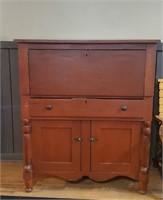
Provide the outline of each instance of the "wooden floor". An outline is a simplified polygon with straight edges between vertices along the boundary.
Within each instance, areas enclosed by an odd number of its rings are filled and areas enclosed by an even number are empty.
[[[67,182],[61,179],[53,178],[49,178],[42,180],[36,180],[34,188],[31,193],[26,193],[24,190],[24,185],[22,177],[22,163],[1,162],[1,188],[0,195],[13,196],[39,197],[63,198],[86,199],[99,199],[120,200],[118,199],[125,200],[142,200],[159,199],[163,199],[162,192],[162,182],[159,174],[157,169],[151,168],[150,173],[150,179],[148,187],[148,192],[146,195],[142,195],[138,194],[138,183],[130,179],[124,178],[116,178],[107,182],[99,183],[94,182],[88,179],[84,179],[80,181],[76,182]]]

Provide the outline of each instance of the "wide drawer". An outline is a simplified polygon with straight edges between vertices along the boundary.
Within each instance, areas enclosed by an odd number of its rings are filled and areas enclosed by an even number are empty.
[[[33,117],[108,117],[115,118],[113,117],[120,118],[151,118],[152,109],[151,106],[151,100],[116,100],[84,99],[31,99],[29,103],[29,108],[30,116]]]

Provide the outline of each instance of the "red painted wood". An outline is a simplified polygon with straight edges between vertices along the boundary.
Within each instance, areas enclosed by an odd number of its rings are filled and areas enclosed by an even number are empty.
[[[30,94],[34,96],[44,96],[48,95],[61,96],[86,96],[84,97],[93,96],[135,96],[142,97],[144,93],[144,84],[145,62],[145,51],[139,50],[117,50],[108,51],[98,50],[99,51],[91,50],[30,50],[29,53],[30,81]]]
[[[56,50],[60,49],[65,50],[103,50],[111,50],[115,49],[122,50],[137,50],[135,49],[142,50],[146,50],[147,46],[148,45],[141,43],[143,44],[122,44],[114,43],[116,44],[108,43],[110,44],[104,43],[106,44],[102,43],[71,43],[54,43],[50,44],[46,43],[45,44],[39,43],[40,44],[34,43],[29,43],[29,49],[32,50],[37,50],[35,49],[44,50]]]
[[[147,44],[149,45],[147,45],[146,58],[146,65],[145,80],[144,89],[145,93],[144,96],[153,96],[154,92],[154,88],[155,74],[155,70],[156,54],[156,45]]]
[[[79,121],[33,121],[32,124],[32,141],[33,165],[34,169],[40,170],[44,170],[67,171],[80,171],[81,159],[80,155],[81,147],[81,142],[75,141],[72,139],[76,138],[81,137],[81,122]]]
[[[32,185],[33,177],[50,176],[55,176],[69,180],[77,180],[85,176],[97,181],[103,181],[118,176],[126,176],[139,181],[139,190],[141,194],[145,193],[147,188],[148,178],[149,147],[150,143],[150,123],[152,119],[153,91],[155,71],[155,54],[157,41],[153,40],[105,41],[76,41],[18,40],[20,75],[21,111],[23,123],[24,147],[24,178],[27,193],[32,190]]]
[[[91,129],[91,137],[96,137],[98,141],[91,142],[91,171],[96,172],[100,171],[105,172],[109,171],[110,172],[133,172],[133,170],[136,174],[139,170],[139,161],[140,159],[139,154],[141,134],[141,123],[133,122],[120,122],[116,121],[112,122],[104,121],[93,121]]]
[[[90,147],[90,143],[91,127],[91,121],[85,120],[83,120],[82,123],[81,132],[82,130],[82,136],[83,140],[82,141],[81,158],[81,171],[83,174],[83,176],[89,176],[90,170],[91,160]]]
[[[23,95],[28,95],[29,93],[29,75],[28,58],[28,44],[18,44],[18,53],[19,69],[20,85],[20,94]]]
[[[120,45],[125,44],[145,44],[150,43],[155,44],[160,41],[158,40],[47,40],[31,39],[32,40],[28,39],[16,39],[14,40],[18,43],[39,44],[55,44],[53,43],[58,44],[93,44],[91,43],[96,44],[122,44]]]
[[[146,109],[146,105],[150,107],[150,103],[146,100],[117,100],[87,99],[31,99],[30,102],[30,109],[29,107],[30,116],[39,117],[39,116],[46,117],[48,116],[53,117],[107,117],[112,118],[110,117],[133,118],[143,118],[144,116],[144,109]],[[122,111],[122,106],[125,106],[123,105],[127,106],[127,110],[126,111]],[[51,110],[48,110],[47,108],[48,104],[52,106]]]

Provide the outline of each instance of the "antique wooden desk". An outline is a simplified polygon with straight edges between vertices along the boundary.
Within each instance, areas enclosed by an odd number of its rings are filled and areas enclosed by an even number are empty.
[[[139,181],[139,190],[142,195],[146,192],[148,180],[148,168],[152,113],[153,96],[154,92],[155,66],[156,41],[139,40],[127,41],[73,41],[17,40],[19,52],[20,80],[21,108],[21,113],[23,125],[24,147],[24,176],[26,191],[29,192],[32,190],[32,181],[34,177],[45,176],[54,176],[63,178],[67,180],[75,181],[87,175],[91,180],[102,181],[118,176],[126,176]]]

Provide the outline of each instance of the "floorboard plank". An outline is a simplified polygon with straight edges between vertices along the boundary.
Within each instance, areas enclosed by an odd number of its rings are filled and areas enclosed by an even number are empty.
[[[150,179],[148,187],[148,193],[145,195],[140,195],[138,192],[138,183],[127,178],[116,178],[112,180],[100,183],[94,182],[89,179],[83,179],[77,182],[68,182],[61,179],[55,178],[50,178],[35,180],[35,185],[33,191],[30,193],[26,193],[24,190],[24,185],[22,175],[22,163],[6,162],[1,162],[1,184],[0,195],[13,196],[31,197],[58,198],[62,198],[85,199],[96,199],[96,200],[100,199],[119,200],[119,199],[124,200],[142,200],[159,199],[163,199],[162,192],[162,182],[158,171],[155,167],[150,169]]]

